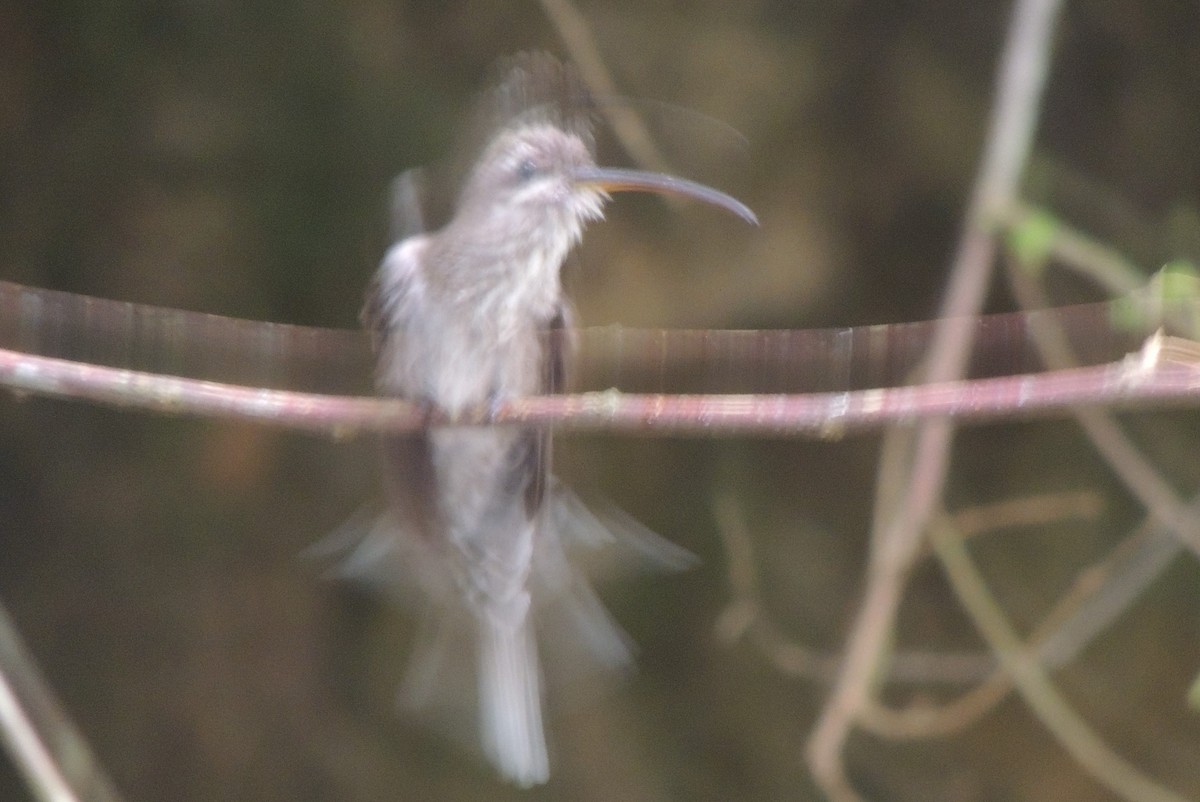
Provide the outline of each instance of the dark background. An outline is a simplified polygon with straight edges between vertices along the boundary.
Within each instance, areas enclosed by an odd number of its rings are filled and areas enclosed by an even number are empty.
[[[347,800],[519,798],[480,764],[391,710],[412,629],[406,618],[362,593],[324,581],[300,553],[376,496],[375,454],[369,439],[345,444],[238,423],[169,419],[63,401],[0,399],[0,593],[53,685],[128,800]],[[385,190],[397,171],[443,157],[458,120],[495,58],[526,48],[566,53],[536,3],[182,2],[64,2],[0,4],[0,279],[123,300],[289,323],[354,327],[364,286],[386,246]],[[623,196],[588,234],[570,278],[583,322],[670,327],[817,327],[925,319],[935,314],[979,154],[1009,3],[879,2],[583,3],[581,7],[623,94],[690,108],[740,129],[750,145],[707,158],[687,143],[717,140],[715,125],[680,114],[673,154],[698,176],[744,198],[763,219],[758,231],[706,209]],[[616,695],[555,720],[555,774],[534,799],[815,799],[801,750],[827,689],[781,676],[748,646],[718,647],[711,628],[729,593],[710,500],[719,491],[736,496],[752,533],[771,610],[790,634],[821,649],[839,649],[859,594],[878,440],[863,435],[837,443],[563,436],[560,472],[573,484],[600,490],[649,526],[704,558],[693,572],[621,582],[604,590],[611,609],[640,647],[640,674]],[[1069,2],[1060,31],[1027,193],[1152,271],[1169,259],[1200,259],[1200,14],[1192,2]],[[1200,663],[1195,564],[1185,559],[1059,679],[1068,696],[1124,756],[1182,792],[1200,795],[1200,726],[1182,698]],[[948,499],[957,506],[1055,490],[1093,489],[1106,495],[1104,518],[989,543],[979,558],[1017,623],[1027,625],[1140,516],[1071,425],[1044,421],[969,429],[958,442]],[[1011,700],[957,738],[896,745],[858,734],[846,752],[850,776],[871,799],[1092,800],[1105,798],[1018,701]],[[932,563],[919,570],[900,631],[907,646],[975,647],[978,642]],[[1135,418],[1138,433],[1184,492],[1197,485],[1195,415]],[[5,768],[0,797],[22,799],[21,783]],[[999,286],[991,308],[1010,308]]]

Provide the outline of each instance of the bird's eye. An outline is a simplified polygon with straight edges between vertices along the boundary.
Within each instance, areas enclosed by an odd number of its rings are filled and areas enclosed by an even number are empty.
[[[523,182],[531,179],[537,174],[537,167],[535,163],[532,159],[524,159],[518,164],[516,172],[517,178]]]

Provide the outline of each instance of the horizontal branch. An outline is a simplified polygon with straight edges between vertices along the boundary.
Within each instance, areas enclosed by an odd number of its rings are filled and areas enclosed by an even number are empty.
[[[1007,377],[857,391],[788,395],[631,395],[614,390],[570,395],[515,399],[491,409],[471,410],[456,419],[398,399],[349,397],[271,390],[147,373],[0,350],[0,384],[19,392],[90,401],[160,413],[240,419],[342,437],[365,431],[403,433],[429,425],[550,424],[563,429],[711,435],[745,434],[833,438],[845,433],[939,417],[970,421],[1060,413],[1077,406],[1142,406],[1170,403],[1195,403],[1200,397],[1200,365],[1189,342],[1157,335],[1136,355],[1105,365]]]

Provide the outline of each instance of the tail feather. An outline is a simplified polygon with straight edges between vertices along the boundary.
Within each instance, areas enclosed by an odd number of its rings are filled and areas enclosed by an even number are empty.
[[[631,644],[590,586],[587,574],[620,575],[641,569],[678,570],[695,562],[691,556],[610,507],[594,514],[565,487],[554,481],[547,495],[547,508],[523,586],[489,596],[490,602],[463,592],[461,568],[390,512],[369,523],[361,516],[309,552],[327,559],[342,555],[343,561],[330,573],[385,589],[401,603],[418,606],[420,625],[410,664],[396,699],[400,706],[473,751],[480,751],[508,780],[525,788],[548,781],[549,761],[543,718],[543,698],[548,696],[559,705],[592,701],[611,687],[611,681],[627,675],[632,665]]]
[[[542,719],[541,676],[534,638],[527,617],[516,623],[485,619],[481,620],[480,678],[481,734],[485,750],[491,760],[506,777],[523,787],[544,783],[549,776],[549,763]]]

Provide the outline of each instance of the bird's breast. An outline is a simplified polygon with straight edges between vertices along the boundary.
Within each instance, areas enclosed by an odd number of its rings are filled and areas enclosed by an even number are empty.
[[[541,389],[544,355],[544,335],[537,319],[505,320],[496,309],[485,312],[455,308],[427,309],[410,319],[405,331],[390,339],[387,351],[382,356],[379,378],[381,389],[402,396],[430,401],[451,414],[499,400],[538,393]]]

